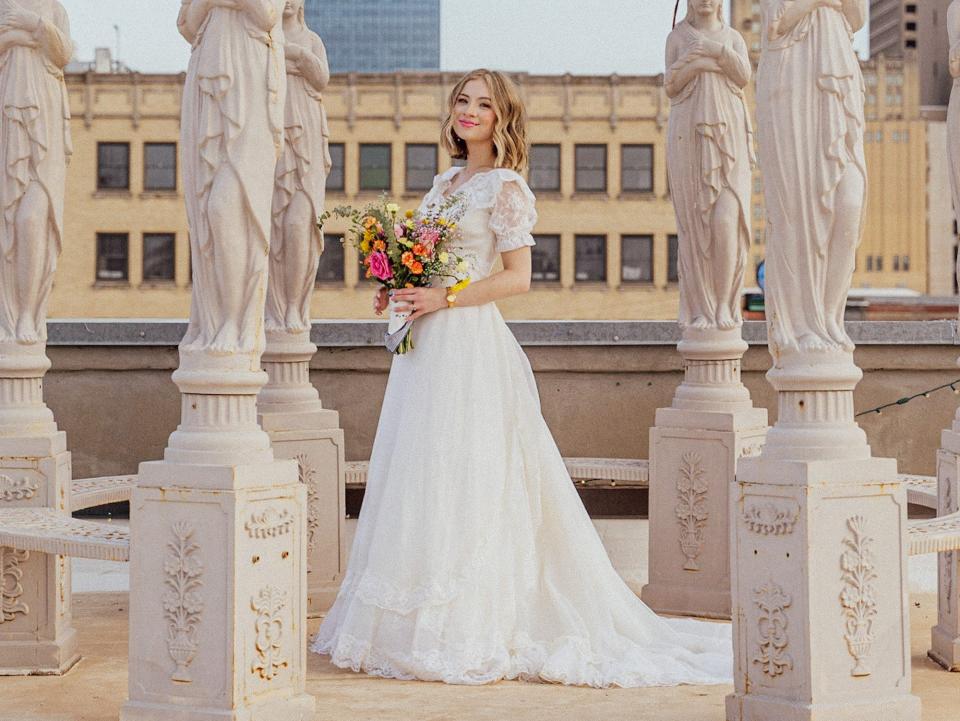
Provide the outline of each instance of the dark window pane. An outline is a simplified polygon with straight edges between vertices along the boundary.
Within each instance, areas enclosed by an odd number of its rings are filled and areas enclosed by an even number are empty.
[[[326,180],[326,189],[333,191],[343,191],[345,186],[344,171],[345,159],[344,161],[345,147],[343,143],[330,143],[329,150],[332,162],[331,169]]]
[[[606,237],[602,235],[577,235],[575,239],[575,281],[606,281]]]
[[[144,147],[144,190],[175,190],[177,169],[176,156],[176,143],[147,143]]]
[[[535,282],[554,282],[560,280],[560,235],[533,235],[536,245],[531,248],[532,254],[532,270],[531,279]]]
[[[419,191],[428,190],[432,187],[434,177],[437,173],[437,144],[406,144],[406,170],[405,185],[406,189]]]
[[[342,283],[344,279],[344,258],[343,235],[324,234],[324,250],[321,255],[316,278],[316,283]]]
[[[668,282],[677,282],[679,279],[679,272],[678,268],[679,258],[679,249],[678,236],[671,234],[668,238],[668,251],[667,276]]]
[[[128,280],[128,234],[97,233],[97,256],[96,279],[100,281],[123,281]]]
[[[561,150],[560,145],[532,145],[530,151],[530,162],[529,183],[532,190],[539,191],[559,191],[561,187]]]
[[[360,181],[359,186],[361,190],[391,190],[391,146],[387,144],[361,144],[360,149]]]
[[[621,151],[622,191],[636,191],[653,192],[653,145],[623,145]]]
[[[98,189],[129,189],[129,158],[130,148],[129,143],[98,143],[98,172],[97,185]]]
[[[653,237],[649,235],[627,235],[622,237],[622,249],[621,254],[622,258],[621,275],[622,281],[626,283],[635,282],[653,282]]]
[[[175,235],[168,233],[153,233],[143,235],[143,281],[173,281],[175,277]]]
[[[606,185],[607,147],[603,145],[577,145],[575,149],[575,158],[576,172],[575,184],[577,192],[606,192]]]

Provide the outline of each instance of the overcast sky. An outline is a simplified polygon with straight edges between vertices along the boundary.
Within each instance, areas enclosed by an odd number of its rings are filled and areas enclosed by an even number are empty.
[[[479,66],[547,74],[656,74],[663,70],[662,51],[670,26],[674,3],[670,0],[442,0],[442,68],[449,70],[463,70]],[[190,49],[177,32],[175,21],[181,0],[60,0],[70,15],[78,59],[91,60],[95,46],[117,47],[115,25],[119,26],[119,58],[140,72],[178,72],[185,69]],[[867,43],[861,32],[857,45],[864,51]]]

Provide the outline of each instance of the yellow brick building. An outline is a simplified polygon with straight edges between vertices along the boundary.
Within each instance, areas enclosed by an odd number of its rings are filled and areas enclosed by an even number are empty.
[[[665,141],[669,107],[660,76],[516,76],[529,110],[533,162],[529,179],[539,200],[533,291],[500,304],[507,317],[537,319],[673,319],[677,310],[675,221],[666,178]],[[68,74],[75,152],[69,171],[65,216],[66,240],[50,306],[51,317],[186,317],[189,311],[189,243],[177,155],[183,75],[99,74]],[[434,174],[450,166],[436,142],[446,96],[457,76],[444,73],[334,76],[324,98],[330,121],[335,166],[328,185],[328,206],[366,203],[385,191],[408,207],[417,204]],[[898,115],[884,104],[883,119],[872,119],[867,149],[871,175],[871,215],[854,285],[901,286],[925,292],[926,139],[923,125],[910,102],[915,72],[908,63],[889,61],[878,71],[872,98],[899,98]],[[370,318],[370,284],[360,278],[355,253],[335,241],[343,226],[331,221],[312,307],[314,318]],[[763,258],[762,207],[754,211],[753,262]],[[762,200],[759,176],[754,200]],[[890,82],[892,73],[899,72],[903,82]]]

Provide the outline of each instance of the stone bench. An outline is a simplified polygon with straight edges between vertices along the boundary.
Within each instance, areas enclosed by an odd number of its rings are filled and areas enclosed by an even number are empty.
[[[38,552],[55,555],[113,561],[129,561],[129,529],[123,526],[75,519],[54,509],[46,508],[18,508],[14,509],[0,509],[0,548],[12,548],[19,551]]]
[[[137,475],[125,475],[94,478],[76,479],[72,481],[70,511],[78,511],[108,504],[129,501],[133,489],[136,484]]]
[[[925,476],[906,474],[900,474],[900,480],[906,485],[907,493],[908,503],[914,505],[930,509],[936,510],[938,506],[937,499],[937,478],[934,476]]]

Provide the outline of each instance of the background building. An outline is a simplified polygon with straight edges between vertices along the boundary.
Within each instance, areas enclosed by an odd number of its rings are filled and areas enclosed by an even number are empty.
[[[324,39],[332,73],[363,72],[391,72],[405,70],[440,70],[440,0],[306,0],[305,11],[307,24]]]

